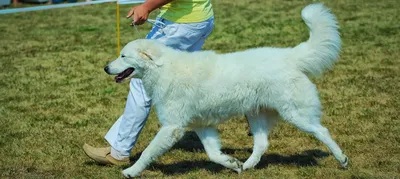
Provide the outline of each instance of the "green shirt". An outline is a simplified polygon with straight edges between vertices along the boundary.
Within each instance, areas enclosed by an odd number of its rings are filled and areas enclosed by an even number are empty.
[[[175,0],[161,7],[159,17],[161,17],[167,20],[172,22],[183,23],[190,23],[201,22],[206,20],[213,16],[213,11],[212,7],[211,0]]]

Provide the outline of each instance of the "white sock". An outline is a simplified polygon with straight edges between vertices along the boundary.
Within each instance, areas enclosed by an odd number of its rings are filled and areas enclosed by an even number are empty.
[[[111,156],[116,159],[118,160],[122,160],[128,158],[130,157],[122,154],[117,150],[112,147],[111,148]]]

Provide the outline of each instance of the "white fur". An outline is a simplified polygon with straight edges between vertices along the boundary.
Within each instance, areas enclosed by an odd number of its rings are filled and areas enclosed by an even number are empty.
[[[119,58],[109,64],[107,72],[111,74],[118,74],[130,67],[136,68],[132,76],[141,78],[147,94],[151,97],[160,121],[163,126],[155,138],[145,150],[139,160],[131,167],[123,171],[124,176],[129,177],[138,176],[152,161],[172,147],[183,135],[184,127],[190,127],[198,134],[211,160],[238,172],[254,167],[268,147],[268,131],[272,128],[274,120],[280,117],[302,130],[310,133],[327,145],[337,160],[341,163],[343,167],[347,167],[347,158],[338,146],[332,139],[327,129],[320,124],[321,108],[316,87],[306,76],[319,76],[336,61],[340,50],[340,39],[335,18],[322,4],[314,4],[303,8],[302,16],[310,30],[310,36],[309,40],[293,48],[259,48],[227,54],[217,54],[213,51],[191,52],[184,52],[172,49],[154,40],[138,40],[131,42],[124,47]],[[215,126],[233,116],[245,114],[248,118],[251,130],[254,135],[254,145],[253,152],[248,160],[244,164],[237,159],[222,153],[218,136]]]

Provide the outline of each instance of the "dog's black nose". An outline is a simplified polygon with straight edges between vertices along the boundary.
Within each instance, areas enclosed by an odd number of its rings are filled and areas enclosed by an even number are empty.
[[[109,66],[105,66],[104,69],[105,72],[108,73],[109,73],[108,70],[109,70]]]

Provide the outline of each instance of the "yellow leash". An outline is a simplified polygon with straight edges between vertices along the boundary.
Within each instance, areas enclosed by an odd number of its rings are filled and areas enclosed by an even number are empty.
[[[120,43],[120,13],[118,1],[117,0],[116,7],[116,16],[117,20],[116,18],[117,22],[117,56],[121,55],[120,54],[120,48],[121,50]]]

